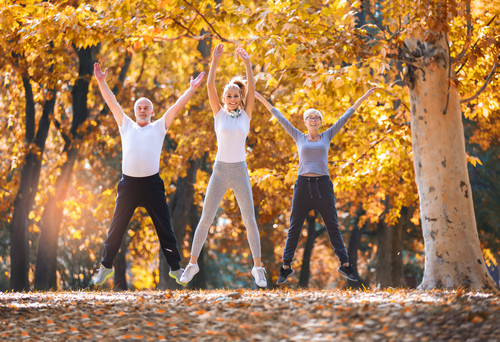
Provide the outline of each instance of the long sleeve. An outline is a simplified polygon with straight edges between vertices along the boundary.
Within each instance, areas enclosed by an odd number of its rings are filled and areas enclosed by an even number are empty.
[[[302,133],[291,124],[276,108],[271,109],[271,113],[292,138],[296,141]]]
[[[337,122],[327,129],[324,133],[329,140],[333,139],[333,138],[339,131],[349,119],[355,111],[353,108],[349,108],[337,121]]]

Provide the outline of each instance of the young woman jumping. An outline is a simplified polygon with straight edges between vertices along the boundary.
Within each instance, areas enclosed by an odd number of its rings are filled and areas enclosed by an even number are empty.
[[[252,191],[246,163],[245,146],[246,138],[249,131],[255,97],[255,84],[249,56],[242,47],[235,50],[245,64],[247,83],[242,77],[235,77],[225,85],[221,105],[215,86],[216,71],[225,47],[220,43],[213,51],[213,58],[208,77],[207,84],[210,105],[213,112],[218,147],[212,174],[208,184],[201,217],[195,232],[192,244],[190,261],[178,283],[187,284],[200,271],[197,263],[200,253],[207,236],[209,228],[213,221],[220,203],[227,190],[232,188],[237,200],[247,232],[247,236],[255,266],[250,270],[258,287],[266,287],[267,283],[264,269],[261,260],[261,251],[260,238],[255,216]]]

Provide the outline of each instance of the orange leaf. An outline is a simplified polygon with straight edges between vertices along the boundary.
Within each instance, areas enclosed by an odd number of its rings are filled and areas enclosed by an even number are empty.
[[[146,322],[146,325],[150,326],[154,326],[156,324],[152,322]]]

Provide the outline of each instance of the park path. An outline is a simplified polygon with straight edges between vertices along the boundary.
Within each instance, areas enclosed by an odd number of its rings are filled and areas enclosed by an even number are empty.
[[[97,341],[270,341],[493,341],[500,341],[500,296],[486,293],[455,291],[419,291],[395,290],[378,291],[364,290],[228,290],[194,291],[190,290],[106,292],[99,291],[0,293],[0,341],[71,341],[76,340]]]

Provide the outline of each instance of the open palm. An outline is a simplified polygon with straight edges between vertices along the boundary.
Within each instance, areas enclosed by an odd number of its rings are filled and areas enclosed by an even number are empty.
[[[244,49],[240,47],[241,48],[237,48],[236,51],[240,57],[244,60],[249,60],[249,56],[245,49]]]
[[[218,45],[217,45],[213,52],[213,57],[216,58],[220,58],[222,56],[224,48],[224,44],[222,43]]]
[[[201,72],[193,81],[193,79],[191,76],[190,83],[190,87],[195,89],[199,87],[200,83],[201,84],[203,79],[205,75],[205,72]]]
[[[104,80],[106,77],[108,69],[106,68],[104,72],[102,71],[100,66],[99,63],[95,63],[94,66],[94,73],[95,77],[99,80]]]

